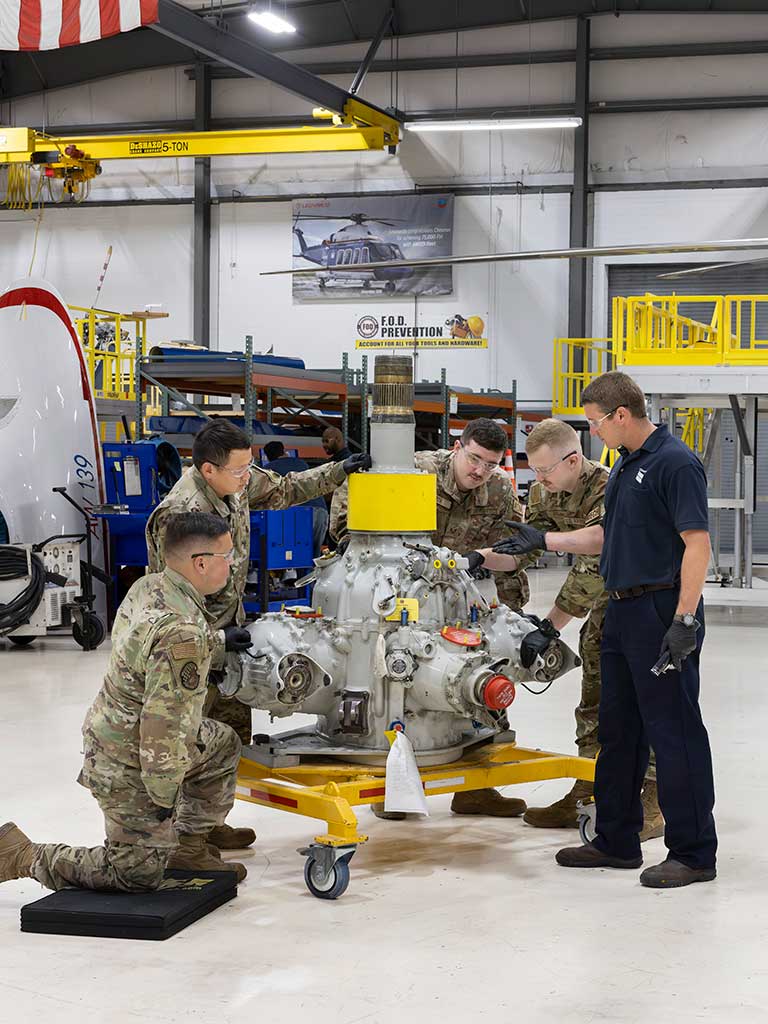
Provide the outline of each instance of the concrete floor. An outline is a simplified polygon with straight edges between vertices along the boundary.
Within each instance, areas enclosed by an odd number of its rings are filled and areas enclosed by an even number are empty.
[[[229,821],[256,827],[258,844],[243,856],[250,873],[236,900],[165,943],[20,934],[19,907],[45,894],[36,881],[24,880],[0,885],[0,1022],[179,1023],[216,1024],[247,1020],[294,1024],[305,1017],[314,1024],[397,1024],[414,1021],[524,1020],[534,1022],[721,1022],[744,1024],[768,1021],[768,857],[764,819],[768,785],[764,748],[768,722],[765,609],[710,609],[704,654],[703,709],[714,749],[718,794],[717,819],[721,843],[718,881],[668,893],[641,888],[636,872],[570,871],[555,866],[554,851],[577,840],[577,832],[535,830],[518,821],[459,819],[448,814],[449,797],[431,798],[428,820],[385,823],[360,810],[371,841],[354,855],[350,889],[338,902],[317,901],[305,889],[297,848],[314,834],[311,821],[237,802]],[[90,795],[74,782],[80,766],[80,724],[107,662],[108,647],[87,655],[63,637],[20,650],[0,647],[0,677],[2,689],[0,820],[13,819],[36,840],[95,845],[102,839],[100,814]],[[538,698],[521,691],[510,718],[522,744],[569,751],[573,743],[573,708],[578,701],[579,677],[576,671]],[[547,612],[562,573],[532,573],[534,611]],[[515,787],[532,804],[551,801],[567,790],[563,781]],[[662,839],[645,844],[646,864],[664,859]]]

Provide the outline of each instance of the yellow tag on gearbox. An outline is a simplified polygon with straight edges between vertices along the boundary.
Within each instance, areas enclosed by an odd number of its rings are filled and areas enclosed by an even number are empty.
[[[409,623],[415,623],[419,621],[419,601],[415,598],[396,598],[396,608],[393,613],[386,617],[385,621],[400,621],[402,610],[406,609],[408,613],[408,619]]]

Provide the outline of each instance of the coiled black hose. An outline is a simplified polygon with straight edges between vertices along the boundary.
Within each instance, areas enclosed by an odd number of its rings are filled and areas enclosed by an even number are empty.
[[[28,622],[42,600],[45,581],[45,569],[42,561],[36,554],[32,553],[29,560],[31,567],[31,580],[25,589],[6,604],[0,603],[0,636],[8,633]],[[13,546],[0,545],[0,581],[12,581],[26,577],[29,572],[27,553],[25,549]]]

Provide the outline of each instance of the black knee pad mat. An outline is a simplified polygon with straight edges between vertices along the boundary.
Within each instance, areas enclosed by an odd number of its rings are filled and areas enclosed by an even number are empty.
[[[63,889],[21,908],[21,932],[157,940],[165,940],[237,896],[236,873],[225,871],[193,871],[167,870],[161,888],[155,891],[134,893],[104,892],[81,889]]]

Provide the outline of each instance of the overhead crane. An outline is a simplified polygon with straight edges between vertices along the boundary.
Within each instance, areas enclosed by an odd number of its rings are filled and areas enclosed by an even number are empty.
[[[228,65],[252,77],[264,78],[318,106],[312,110],[313,124],[240,130],[58,136],[23,127],[0,127],[0,164],[39,166],[45,177],[62,179],[65,193],[76,198],[81,186],[101,173],[103,160],[160,158],[207,157],[276,153],[341,152],[389,149],[392,153],[400,140],[402,115],[397,111],[384,110],[359,98],[357,93],[391,21],[392,11],[388,9],[348,92],[259,46],[234,35],[171,0],[158,0],[158,21],[148,27],[190,47],[193,51]]]

